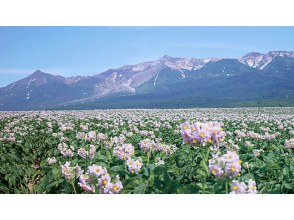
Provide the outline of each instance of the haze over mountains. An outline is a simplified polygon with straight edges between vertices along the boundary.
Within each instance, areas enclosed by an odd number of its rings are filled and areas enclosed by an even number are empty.
[[[0,89],[0,110],[62,109],[84,109],[107,108],[174,108],[197,107],[227,107],[250,106],[294,106],[294,52],[284,51],[271,51],[266,54],[256,53],[250,53],[238,59],[216,58],[206,58],[202,59],[194,58],[189,59],[164,56],[158,60],[145,62],[133,65],[127,65],[91,76],[64,77],[42,72],[38,70],[29,76]]]

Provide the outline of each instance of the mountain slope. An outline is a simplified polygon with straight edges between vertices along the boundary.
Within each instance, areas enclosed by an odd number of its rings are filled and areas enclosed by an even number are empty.
[[[127,65],[114,69],[110,69],[102,73],[91,76],[64,77],[51,75],[38,70],[31,75],[25,78],[0,89],[0,110],[22,110],[56,108],[101,108],[158,107],[191,107],[220,106],[249,105],[261,103],[265,105],[280,102],[284,105],[292,105],[294,96],[294,53],[285,51],[272,51],[266,54],[256,53],[250,53],[239,59],[225,59],[213,58],[197,59],[175,58],[166,55],[157,60],[145,62],[133,65]]]
[[[9,85],[2,90],[0,96],[1,109],[6,110],[10,109],[17,110],[26,109],[27,106],[37,107],[47,106],[54,103],[58,103],[60,101],[55,97],[58,97],[58,94],[63,93],[65,90],[64,78],[59,76],[55,76],[42,72],[38,70],[31,75],[23,79]]]
[[[253,106],[293,106],[294,92],[293,80],[283,88],[283,77],[277,76],[269,72],[249,67],[234,60],[226,59],[217,62],[205,64],[207,66],[198,71],[185,72],[191,76],[184,78],[180,78],[180,72],[166,68],[159,72],[155,86],[153,79],[147,82],[137,89],[137,93],[133,94],[118,94],[114,96],[105,97],[99,100],[78,105],[61,107],[64,109],[70,109],[117,108],[163,108],[200,107],[220,107]],[[165,77],[170,75],[172,80],[166,80]],[[274,63],[267,68],[277,65]],[[294,58],[287,58],[292,60],[294,63]],[[191,77],[200,75],[202,77]],[[158,80],[162,76],[162,81]],[[279,63],[279,60],[275,61]]]

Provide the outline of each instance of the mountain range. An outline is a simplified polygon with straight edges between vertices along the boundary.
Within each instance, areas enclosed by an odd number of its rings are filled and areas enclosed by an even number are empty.
[[[113,69],[91,76],[63,77],[58,75],[54,75],[37,70],[29,76],[0,89],[0,110],[24,110],[47,109],[80,109],[113,108],[177,108],[200,107],[232,107],[255,106],[294,106],[294,52],[288,51],[271,51],[265,54],[255,52],[247,54],[239,59],[219,58],[192,58],[188,59],[171,57],[166,55],[157,60],[145,62],[133,65],[127,65]]]

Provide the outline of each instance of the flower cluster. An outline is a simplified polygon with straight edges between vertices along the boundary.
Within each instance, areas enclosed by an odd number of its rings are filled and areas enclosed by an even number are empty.
[[[90,148],[88,152],[85,148],[79,148],[78,151],[78,155],[79,155],[83,158],[88,158],[93,159],[95,155],[96,149],[97,148],[93,145],[90,145]]]
[[[88,152],[84,149],[86,148],[79,148],[78,151],[78,156],[79,154],[82,158],[86,158],[88,154]]]
[[[95,131],[91,131],[87,133],[85,137],[85,140],[91,141],[95,141],[96,139],[96,132]]]
[[[147,138],[148,139],[141,140],[139,144],[140,149],[144,152],[148,152],[153,151],[151,150],[155,148],[155,144],[154,142]]]
[[[165,164],[164,160],[163,160],[159,157],[158,156],[155,160],[155,165],[159,166],[160,165],[164,165]]]
[[[234,132],[238,137],[243,138],[251,138],[261,140],[273,140],[280,136],[280,134],[281,133],[277,132],[273,134],[269,134],[267,131],[265,134],[260,134],[253,131],[249,131],[246,133],[245,131],[235,130],[235,132]]]
[[[78,185],[85,191],[86,191],[90,192],[95,193],[95,185],[91,183],[91,179],[89,175],[87,174],[81,174],[79,178],[79,182]]]
[[[169,145],[161,143],[156,143],[153,141],[147,138],[148,139],[141,140],[139,144],[140,149],[144,152],[162,152],[167,155],[170,155],[174,153],[177,149],[176,145]]]
[[[285,145],[283,145],[287,148],[294,148],[294,138],[290,139],[285,141]]]
[[[63,143],[59,143],[61,144],[58,144],[58,148],[60,152],[63,156],[67,156],[72,157],[74,155],[73,150],[74,150],[73,146],[70,146],[70,148],[67,144]]]
[[[247,147],[251,147],[252,145],[250,141],[245,141],[244,145]]]
[[[176,145],[170,145],[159,143],[157,143],[156,146],[156,150],[160,152],[162,152],[167,155],[169,156],[170,155],[174,153],[177,149]]]
[[[134,146],[133,146],[130,144],[124,144],[120,146],[116,146],[113,151],[113,154],[119,159],[124,160],[128,160],[133,154],[134,156]]]
[[[265,151],[262,149],[258,149],[260,150],[256,149],[252,151],[254,152],[253,153],[255,157],[261,156],[260,155],[260,153]]]
[[[143,164],[142,159],[139,157],[136,161],[133,159],[129,158],[126,163],[128,167],[129,172],[133,174],[135,173],[138,174],[141,170],[141,168]]]
[[[80,125],[80,127],[82,130],[83,131],[88,131],[88,126],[86,125]]]
[[[183,140],[184,143],[188,143],[194,146],[196,146],[200,144],[204,145],[207,143],[211,143],[217,146],[219,146],[219,142],[223,141],[226,135],[222,128],[222,124],[215,122],[201,123],[197,122],[197,123],[191,125],[187,122],[186,122],[181,125],[181,133]]]
[[[97,135],[97,140],[100,142],[105,142],[106,141],[108,137],[107,134],[99,133]]]
[[[109,149],[113,147],[114,146],[119,146],[124,144],[126,140],[126,137],[125,136],[121,134],[120,136],[111,137],[109,141],[105,140],[104,143],[106,148]]]
[[[55,157],[51,157],[53,158],[48,158],[47,160],[49,165],[52,165],[56,163],[57,162]]]
[[[81,167],[77,165],[75,167],[71,167],[70,164],[70,162],[67,162],[63,165],[61,165],[62,173],[67,180],[70,180],[76,177],[78,177],[82,174]]]
[[[74,130],[75,126],[73,123],[66,122],[68,123],[63,123],[65,124],[61,123],[59,125],[60,127],[58,128],[62,131],[71,130]]]
[[[249,179],[248,184],[247,186],[244,182],[241,182],[241,183],[237,180],[233,180],[231,186],[231,190],[230,194],[256,194],[258,193],[256,185],[256,182],[251,179]]]
[[[227,153],[221,156],[215,155],[213,155],[213,158],[209,160],[209,169],[212,175],[219,177],[230,176],[237,176],[241,171],[241,165],[242,161],[240,160],[238,155],[234,152],[228,151]]]
[[[84,191],[88,191],[94,193],[96,189],[97,186],[102,194],[118,194],[123,188],[123,186],[118,175],[116,177],[115,181],[111,183],[111,178],[107,171],[107,169],[97,165],[93,164],[93,165],[88,167],[88,170],[86,174],[84,174],[80,175],[78,184]]]

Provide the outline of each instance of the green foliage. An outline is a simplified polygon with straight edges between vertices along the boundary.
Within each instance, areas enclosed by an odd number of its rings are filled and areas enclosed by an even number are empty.
[[[75,155],[71,157],[64,157],[56,147],[61,141],[61,136],[53,135],[61,132],[57,119],[52,120],[52,130],[48,131],[48,119],[36,116],[22,118],[18,116],[13,116],[1,118],[0,127],[3,131],[7,125],[27,127],[25,135],[15,129],[16,141],[0,140],[0,193],[76,193],[86,193],[78,185],[78,178],[72,183],[65,179],[61,171],[61,165],[70,160],[72,165],[80,165],[85,172],[89,165],[96,164],[106,168],[112,179],[119,175],[123,185],[121,193],[130,194],[152,194],[156,193],[167,194],[173,193],[192,194],[196,193],[219,194],[226,192],[226,180],[212,176],[208,169],[208,160],[212,157],[213,153],[208,146],[194,148],[182,142],[181,134],[175,132],[183,121],[183,117],[177,120],[169,119],[165,120],[159,117],[146,116],[146,120],[138,121],[137,125],[144,124],[140,129],[149,131],[153,131],[154,137],[162,139],[161,143],[174,144],[179,148],[172,155],[167,155],[161,152],[153,152],[149,155],[139,149],[138,143],[147,137],[134,132],[132,136],[126,138],[125,143],[131,143],[135,148],[135,157],[142,158],[143,166],[139,174],[131,174],[126,168],[125,162],[116,158],[113,154],[113,148],[107,148],[103,141],[82,139],[76,138],[77,133],[81,132],[80,125],[87,124],[90,131],[94,131],[107,134],[108,139],[117,137],[121,134],[132,131],[127,117],[121,119],[121,125],[114,129],[102,125],[106,123],[112,125],[118,121],[92,117],[80,119],[73,117],[66,116],[66,120],[74,124],[74,128],[62,132],[63,141],[75,148]],[[246,130],[264,134],[262,127],[269,127],[271,135],[276,132],[281,133],[278,137],[270,140],[253,138],[248,136],[241,138],[236,135],[234,131],[245,129],[243,119],[253,117],[250,111],[242,110],[242,114],[236,110],[237,118],[233,120],[226,117],[223,121],[225,130],[228,134],[226,138],[238,144],[237,150],[241,160],[249,164],[249,168],[242,167],[241,175],[235,179],[242,181],[255,180],[259,193],[265,193],[294,194],[294,166],[293,149],[285,149],[284,141],[294,137],[289,130],[293,130],[293,122],[282,119],[279,119],[285,128],[281,129],[277,124],[277,119],[260,120],[260,122],[253,120],[246,120]],[[83,158],[77,154],[77,149],[81,147],[88,149],[92,144],[97,147],[95,156],[92,160]],[[255,115],[269,115],[275,110],[269,109],[255,109]],[[57,163],[49,165],[47,159],[55,156]],[[264,150],[259,156],[254,156],[253,150]],[[164,164],[158,165],[157,157],[164,159]],[[161,124],[159,128],[155,129],[154,122]],[[171,129],[162,125],[168,121]],[[246,146],[246,141],[250,141],[251,146]],[[221,147],[221,152],[226,152],[225,147]],[[281,110],[280,115],[288,115]],[[15,125],[12,121],[19,121]]]

